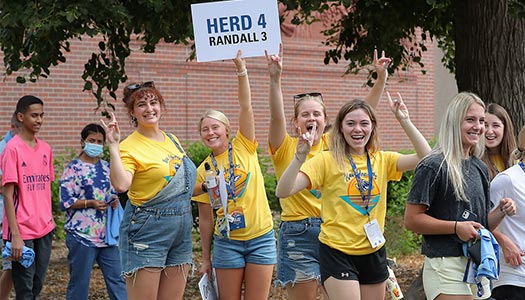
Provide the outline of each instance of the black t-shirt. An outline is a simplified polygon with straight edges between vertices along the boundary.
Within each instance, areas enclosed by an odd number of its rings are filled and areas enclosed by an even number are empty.
[[[471,157],[462,161],[462,173],[464,177],[464,190],[469,202],[458,200],[454,193],[454,189],[451,182],[447,176],[447,167],[442,153],[437,153],[428,156],[421,161],[416,168],[407,203],[427,206],[426,214],[441,220],[463,221],[462,214],[466,209],[478,215],[473,220],[488,228],[488,213],[493,205],[490,200],[489,188],[490,182],[488,178],[488,168],[479,158]],[[453,234],[447,235],[423,235],[422,253],[428,257],[455,257],[463,255],[461,241]]]

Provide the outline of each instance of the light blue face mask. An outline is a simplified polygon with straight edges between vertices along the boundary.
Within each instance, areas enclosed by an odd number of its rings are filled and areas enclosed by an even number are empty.
[[[89,143],[86,142],[83,150],[85,154],[92,158],[95,158],[99,156],[103,151],[103,146],[99,144]]]

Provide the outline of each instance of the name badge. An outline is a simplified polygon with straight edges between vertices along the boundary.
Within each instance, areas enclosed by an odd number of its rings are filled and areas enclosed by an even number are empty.
[[[386,241],[380,229],[377,219],[375,219],[370,222],[365,224],[364,227],[365,232],[368,240],[373,248],[375,248],[381,245]]]

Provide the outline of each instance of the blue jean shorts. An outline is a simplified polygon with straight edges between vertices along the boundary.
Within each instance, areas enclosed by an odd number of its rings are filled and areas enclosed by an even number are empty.
[[[244,268],[247,263],[263,265],[271,265],[276,264],[276,246],[274,229],[256,238],[245,241],[239,241],[221,237],[215,235],[212,262],[213,268],[222,268],[226,269],[233,268]]]
[[[192,223],[192,217],[190,209],[182,210],[166,210],[168,211],[143,209],[128,203],[126,206],[126,213],[120,231],[119,244],[121,259],[122,271],[125,276],[130,276],[138,270],[148,267],[158,267],[162,268],[170,266],[175,266],[192,263],[192,241],[191,237]],[[125,223],[128,207],[135,212],[130,213],[131,217],[129,223]]]
[[[320,231],[320,226],[322,222],[320,218],[308,218],[303,220],[293,221],[283,221],[280,226],[278,241],[277,283],[283,286],[290,284],[293,286],[294,284],[313,280],[320,282],[319,242],[318,238]]]

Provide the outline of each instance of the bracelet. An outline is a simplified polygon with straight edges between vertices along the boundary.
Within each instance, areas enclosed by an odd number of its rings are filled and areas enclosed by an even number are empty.
[[[202,182],[201,185],[201,190],[205,193],[209,192],[208,191],[205,185],[204,186],[204,182]]]
[[[87,207],[87,201],[89,200],[85,200],[84,205],[85,203],[84,208],[85,210]]]
[[[457,235],[457,221],[455,221],[454,230],[454,234]]]
[[[504,212],[504,210],[502,206],[499,206],[499,210],[502,212]]]
[[[298,156],[296,152],[294,156],[294,157],[298,162],[302,164],[303,163],[305,162],[303,161],[301,161]]]
[[[248,72],[247,74],[247,69],[242,70],[244,71],[238,72],[237,71],[237,76],[240,77],[242,77],[247,76]]]

